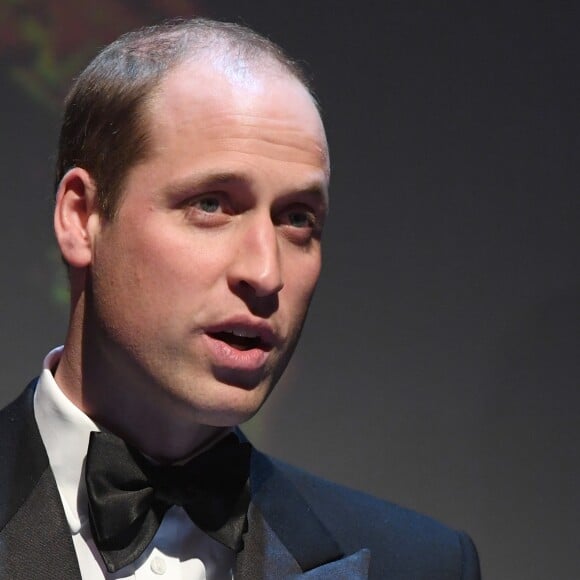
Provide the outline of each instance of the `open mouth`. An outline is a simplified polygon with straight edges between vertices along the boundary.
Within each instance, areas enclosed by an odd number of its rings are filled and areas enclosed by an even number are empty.
[[[248,335],[245,333],[233,331],[221,331],[219,332],[209,332],[208,334],[211,338],[222,341],[226,343],[233,348],[243,351],[258,348],[264,350],[269,350],[269,346],[262,340],[260,336]]]

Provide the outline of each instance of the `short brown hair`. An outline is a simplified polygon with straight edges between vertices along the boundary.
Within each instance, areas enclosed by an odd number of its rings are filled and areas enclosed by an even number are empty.
[[[146,157],[149,151],[145,104],[166,74],[178,65],[204,51],[215,51],[235,59],[248,61],[267,60],[275,62],[296,78],[311,92],[310,84],[302,68],[272,41],[241,25],[198,18],[189,20],[175,21],[145,28],[125,34],[101,51],[75,81],[65,100],[65,107],[60,136],[55,178],[57,188],[65,173],[73,167],[82,167],[89,172],[96,183],[99,209],[103,216],[112,219],[117,209],[124,178],[131,167]]]

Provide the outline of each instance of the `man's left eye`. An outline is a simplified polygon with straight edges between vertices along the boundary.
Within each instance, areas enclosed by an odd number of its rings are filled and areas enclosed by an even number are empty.
[[[306,228],[314,226],[314,219],[313,215],[309,212],[304,210],[294,210],[287,213],[288,224],[293,227],[302,228]]]

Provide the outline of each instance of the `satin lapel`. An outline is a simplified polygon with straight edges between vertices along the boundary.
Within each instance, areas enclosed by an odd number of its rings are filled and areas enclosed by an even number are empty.
[[[12,580],[29,580],[36,577],[45,580],[80,580],[80,574],[69,529],[45,450],[36,425],[33,410],[33,399],[35,382],[33,382],[17,400],[0,413],[0,577]]]
[[[234,573],[235,580],[258,580],[302,578],[316,580],[362,580],[368,578],[369,553],[366,549],[346,557],[332,536],[319,520],[299,492],[267,457],[255,450],[252,456],[251,487],[252,501],[248,515],[248,530],[244,538],[244,548],[237,558]]]

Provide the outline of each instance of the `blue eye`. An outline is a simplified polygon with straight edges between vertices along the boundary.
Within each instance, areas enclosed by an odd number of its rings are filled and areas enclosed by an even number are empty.
[[[312,227],[313,223],[313,219],[309,212],[296,210],[288,212],[288,223],[293,227],[301,228],[305,228]]]
[[[203,198],[197,201],[196,203],[199,209],[207,213],[216,213],[220,208],[220,202],[218,198],[212,197],[206,197],[208,198]]]

